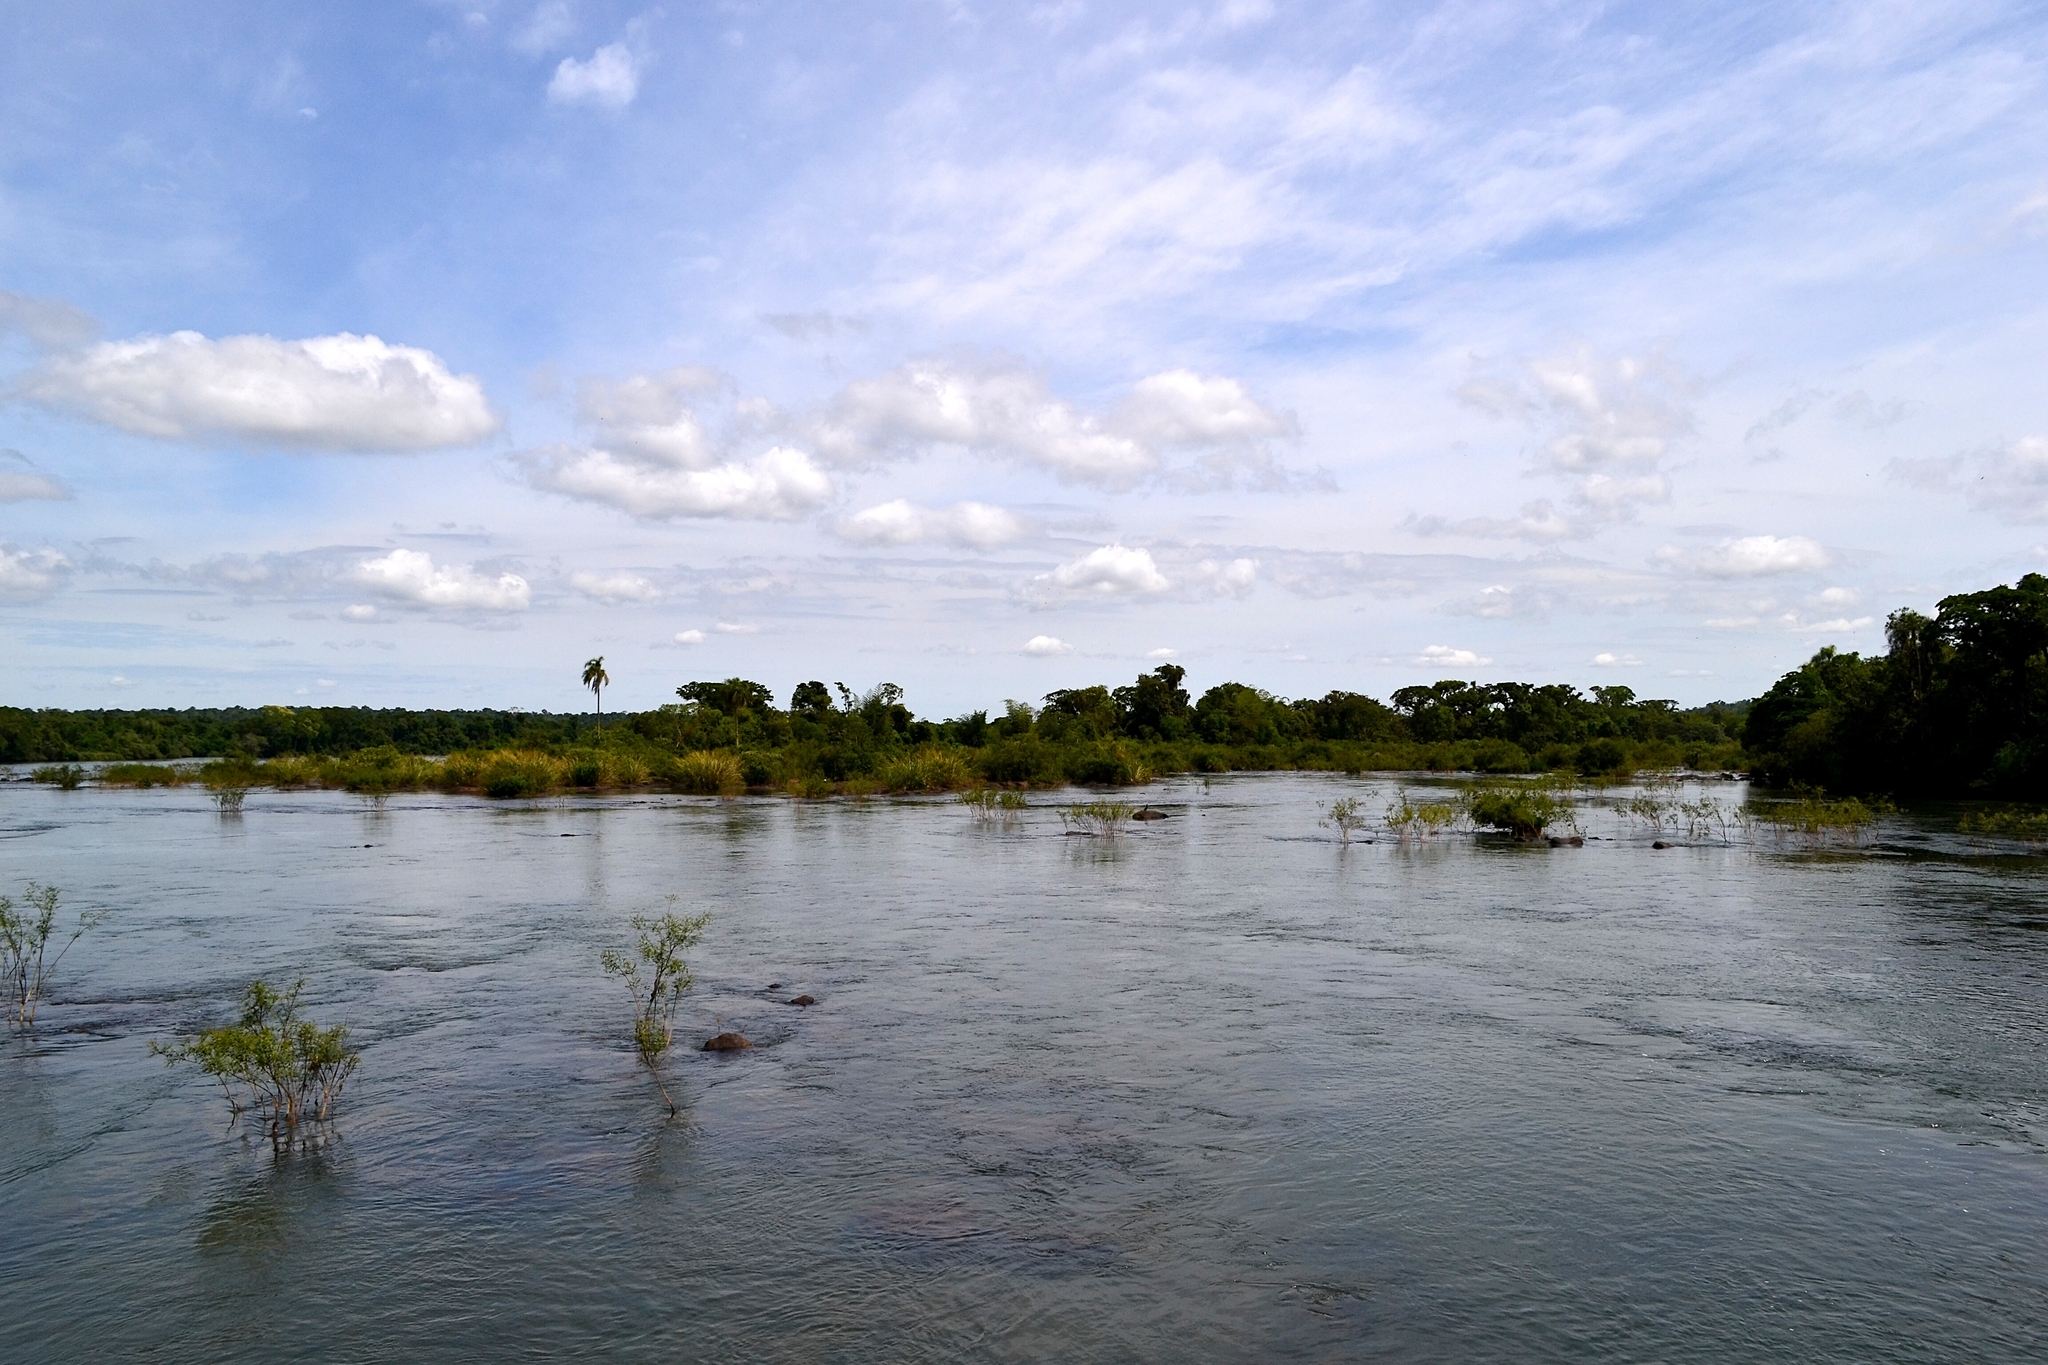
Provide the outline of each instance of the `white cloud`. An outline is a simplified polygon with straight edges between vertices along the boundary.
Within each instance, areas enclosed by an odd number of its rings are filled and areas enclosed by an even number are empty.
[[[1250,595],[1257,582],[1259,562],[1256,558],[1238,557],[1226,563],[1205,559],[1196,564],[1189,577],[1190,584],[1217,595],[1241,599]]]
[[[593,380],[578,386],[577,419],[594,434],[591,444],[652,465],[685,469],[706,469],[718,461],[717,451],[691,401],[725,387],[716,373],[702,368],[686,367],[648,375],[636,375],[615,383]]]
[[[535,487],[615,507],[642,518],[715,517],[788,521],[811,513],[834,494],[830,478],[804,451],[778,446],[749,461],[725,463],[702,469],[674,468],[600,449],[549,446],[514,457]]]
[[[376,620],[379,613],[375,606],[367,604],[356,604],[345,607],[341,613],[343,618],[355,622],[368,622]]]
[[[1888,470],[1894,477],[1918,486],[1963,494],[1971,509],[1988,512],[2009,523],[2034,524],[2048,522],[2048,438],[2036,436],[2010,441],[1998,447],[1969,454],[1945,458],[1893,461]]]
[[[591,104],[620,109],[631,103],[638,93],[641,70],[641,59],[623,43],[614,43],[598,48],[589,59],[565,58],[558,66],[548,86],[548,99],[556,104]]]
[[[100,344],[48,359],[21,382],[20,393],[30,400],[134,433],[170,439],[215,437],[324,450],[411,450],[470,445],[494,433],[501,424],[475,376],[455,376],[433,352],[348,333],[293,341],[253,335],[208,339],[195,331]]]
[[[1517,516],[1509,518],[1475,517],[1453,520],[1440,515],[1410,515],[1404,523],[1409,530],[1421,535],[1460,535],[1488,539],[1525,539],[1541,543],[1569,538],[1581,533],[1580,528],[1560,513],[1547,498],[1524,504]]]
[[[1143,657],[1149,660],[1165,661],[1173,659],[1179,656],[1179,650],[1167,647],[1159,647],[1146,652]]]
[[[571,586],[577,591],[595,600],[609,604],[633,601],[652,601],[661,595],[660,589],[648,579],[631,573],[601,574],[585,571],[577,571],[571,574]]]
[[[0,599],[23,600],[44,596],[62,586],[72,568],[71,561],[53,549],[19,550],[0,545]]]
[[[1044,601],[1063,596],[1117,596],[1149,594],[1165,591],[1173,584],[1159,571],[1149,551],[1112,544],[1060,565],[1048,574],[1035,576],[1029,583],[1026,595]]]
[[[1432,644],[1426,647],[1414,660],[1415,664],[1436,669],[1459,668],[1488,665],[1492,663],[1491,659],[1479,655],[1471,650]]]
[[[703,631],[698,629],[691,629],[676,633],[674,641],[677,645],[693,646],[703,644],[707,637]]]
[[[1001,507],[966,500],[943,508],[927,508],[899,498],[864,510],[839,521],[833,530],[843,538],[861,543],[895,545],[937,543],[987,550],[1020,539],[1029,530],[1021,518]]]
[[[1602,652],[1595,655],[1589,662],[1596,667],[1641,667],[1642,661],[1633,654],[1617,654],[1610,652]]]
[[[720,621],[714,623],[713,629],[715,633],[733,635],[752,635],[760,633],[761,628],[758,624],[748,623],[736,623]]]
[[[1441,518],[1411,519],[1411,526],[1425,532],[1508,535],[1539,539],[1588,534],[1600,525],[1631,520],[1641,506],[1669,501],[1672,487],[1661,466],[1673,443],[1695,427],[1684,380],[1659,358],[1624,356],[1608,361],[1583,348],[1570,354],[1531,359],[1507,369],[1478,373],[1458,390],[1463,402],[1495,417],[1522,419],[1540,432],[1539,470],[1570,480],[1576,517],[1560,517],[1547,501],[1529,505],[1521,518],[1509,520],[1472,519],[1454,524]]]
[[[1683,571],[1714,577],[1735,578],[1818,571],[1829,566],[1832,560],[1824,548],[1807,537],[1759,535],[1724,541],[1711,546],[1683,549],[1668,545],[1657,550],[1655,561]]]
[[[567,0],[548,0],[537,7],[511,40],[511,45],[518,50],[536,56],[555,48],[575,30],[575,21]]]
[[[508,573],[492,578],[475,572],[470,566],[435,566],[429,554],[400,548],[378,558],[362,561],[346,578],[403,604],[434,608],[494,611],[522,611],[530,605],[530,586],[524,578]]]
[[[1279,477],[1268,443],[1297,434],[1295,422],[1260,405],[1237,380],[1176,370],[1141,379],[1115,408],[1105,413],[1089,413],[1052,394],[1042,375],[1014,364],[925,360],[850,384],[805,425],[811,443],[824,457],[846,463],[867,463],[913,455],[934,447],[957,447],[1046,468],[1064,481],[1125,489],[1160,471],[1169,452],[1192,454],[1207,482],[1228,482],[1240,474],[1267,483]]]
[[[98,335],[98,324],[88,315],[69,304],[56,300],[40,299],[0,290],[0,338],[18,330],[38,347],[50,350],[62,350],[86,344]]]
[[[18,450],[0,448],[0,503],[39,500],[69,500],[72,496],[71,491],[58,481],[36,471],[32,462]]]
[[[1057,637],[1042,634],[1032,637],[1023,647],[1023,653],[1038,657],[1054,657],[1073,653],[1075,646]]]

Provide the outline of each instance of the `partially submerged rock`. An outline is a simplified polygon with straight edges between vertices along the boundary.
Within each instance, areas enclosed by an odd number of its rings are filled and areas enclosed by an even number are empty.
[[[1582,847],[1585,841],[1584,836],[1580,835],[1573,835],[1569,836],[1549,836],[1548,841],[1550,847]]]
[[[727,1032],[716,1036],[703,1044],[702,1050],[709,1052],[721,1052],[748,1049],[754,1046],[747,1038],[735,1032]]]
[[[1154,810],[1148,807],[1134,813],[1130,818],[1135,821],[1154,821],[1169,818],[1167,813]]]
[[[786,1003],[795,1006],[809,1007],[816,1004],[815,998],[808,994],[804,994],[792,999]]]
[[[1664,850],[1670,848],[1670,844],[1661,840],[1653,841],[1652,848],[1658,850]]]

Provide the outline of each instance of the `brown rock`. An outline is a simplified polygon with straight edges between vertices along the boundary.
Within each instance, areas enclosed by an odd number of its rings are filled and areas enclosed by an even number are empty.
[[[753,1045],[747,1038],[737,1033],[729,1032],[720,1034],[704,1043],[702,1050],[716,1052],[750,1049]]]
[[[1652,843],[1652,849],[1663,850],[1667,849],[1672,846],[1664,841],[1659,840]]]
[[[1154,821],[1169,818],[1166,813],[1153,810],[1148,807],[1135,812],[1131,818],[1135,821]]]
[[[786,1003],[795,1006],[810,1006],[817,1003],[813,997],[808,994],[804,994],[794,998]]]

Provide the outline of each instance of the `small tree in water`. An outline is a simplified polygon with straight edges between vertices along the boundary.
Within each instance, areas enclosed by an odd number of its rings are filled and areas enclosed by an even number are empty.
[[[63,938],[54,958],[48,956],[52,942],[59,937],[56,925],[59,894],[57,888],[29,883],[19,906],[9,897],[0,896],[0,971],[6,975],[0,989],[9,1022],[23,1032],[34,1027],[38,1005],[46,992],[48,982],[73,944],[104,917],[104,912],[88,912],[81,914],[68,938]]]
[[[1333,827],[1339,832],[1341,842],[1348,845],[1354,832],[1366,828],[1369,822],[1357,798],[1337,798],[1327,809],[1327,817],[1318,822],[1320,826]]]
[[[658,1065],[672,1043],[674,1013],[681,996],[694,980],[682,953],[699,942],[711,915],[681,917],[671,910],[660,916],[635,916],[630,923],[640,936],[634,950],[605,949],[600,960],[606,973],[622,979],[635,1005],[634,1037],[639,1058],[646,1065],[672,1115],[678,1110],[662,1081]]]
[[[172,1046],[151,1041],[150,1053],[164,1057],[168,1066],[190,1061],[220,1082],[235,1117],[254,1110],[275,1144],[286,1143],[305,1125],[325,1122],[361,1058],[347,1048],[347,1028],[340,1026],[324,1029],[298,1015],[298,999],[304,984],[303,978],[281,993],[256,980],[245,990],[239,1023],[206,1031]]]

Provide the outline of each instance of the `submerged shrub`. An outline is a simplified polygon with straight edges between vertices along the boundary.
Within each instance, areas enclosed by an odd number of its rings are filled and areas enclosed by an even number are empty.
[[[303,978],[281,993],[256,980],[245,990],[239,1023],[206,1031],[171,1046],[151,1041],[150,1054],[162,1056],[168,1066],[191,1062],[220,1083],[235,1117],[253,1110],[275,1144],[290,1140],[303,1125],[325,1122],[361,1057],[347,1047],[348,1031],[343,1025],[324,1029],[299,1016],[299,997],[304,985]]]
[[[86,770],[76,763],[38,767],[31,772],[33,782],[54,785],[65,791],[75,790],[85,778]]]
[[[33,1028],[38,1006],[46,991],[48,982],[73,944],[104,917],[104,912],[87,912],[80,914],[69,937],[63,939],[54,959],[49,957],[50,945],[60,936],[56,925],[59,891],[53,887],[29,883],[19,906],[9,897],[0,896],[0,970],[5,979],[0,982],[0,999],[11,1025],[20,1030]]]
[[[1347,797],[1337,799],[1328,806],[1326,816],[1318,822],[1319,826],[1336,828],[1342,843],[1348,844],[1355,831],[1365,828],[1368,822],[1357,799]]]
[[[1829,799],[1816,792],[1793,801],[1771,803],[1753,808],[1756,821],[1774,830],[1779,838],[1824,845],[1839,838],[1858,843],[1865,830],[1884,814],[1889,814],[1894,808],[1885,801],[1866,802],[1855,798]]]
[[[1542,837],[1549,825],[1560,824],[1577,829],[1572,802],[1553,791],[1534,787],[1488,787],[1474,788],[1465,798],[1466,814],[1476,826],[1509,832],[1519,840],[1532,841]]]
[[[1401,791],[1385,810],[1382,822],[1404,843],[1431,839],[1455,825],[1460,817],[1459,804],[1450,800],[1418,802],[1407,791]]]
[[[658,1065],[672,1043],[674,1013],[681,997],[694,980],[682,953],[699,942],[711,916],[680,917],[672,910],[658,917],[636,916],[630,921],[639,937],[633,950],[605,949],[601,956],[602,969],[625,984],[634,1003],[634,1041],[640,1061],[646,1065],[672,1115],[677,1107],[663,1084]]]
[[[675,760],[670,770],[669,781],[677,791],[710,795],[736,795],[745,788],[744,775],[738,759],[730,752],[706,750],[684,754]]]
[[[183,774],[174,766],[137,763],[118,763],[109,765],[101,771],[99,779],[103,785],[130,786],[143,789],[159,786],[178,786],[185,780]]]

